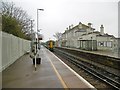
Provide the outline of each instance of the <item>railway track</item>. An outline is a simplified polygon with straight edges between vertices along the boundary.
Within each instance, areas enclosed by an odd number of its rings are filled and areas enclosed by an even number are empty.
[[[54,50],[55,52],[56,53],[68,60],[69,62],[73,64],[79,68],[81,68],[87,72],[98,78],[111,86],[116,89],[120,90],[120,77],[103,69],[96,66],[90,63],[86,62],[82,60],[79,59],[81,58],[74,56],[76,55],[73,55],[67,52],[63,51],[59,49],[56,49]]]

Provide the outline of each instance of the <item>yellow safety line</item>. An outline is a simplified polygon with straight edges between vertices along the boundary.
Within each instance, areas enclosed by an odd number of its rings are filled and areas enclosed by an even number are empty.
[[[50,59],[50,61],[52,66],[54,70],[62,84],[65,89],[67,89],[68,88],[64,81],[63,80],[60,75],[51,61]]]
[[[69,90],[69,89],[64,81],[58,72],[51,60],[48,58],[54,70],[62,84],[65,89],[65,90]]]

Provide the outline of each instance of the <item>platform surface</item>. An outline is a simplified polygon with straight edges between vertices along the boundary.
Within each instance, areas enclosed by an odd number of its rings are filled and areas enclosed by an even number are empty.
[[[69,67],[64,63],[57,57],[51,52],[45,48],[43,47],[41,47],[40,54],[41,60],[42,60],[40,65],[37,65],[37,69],[35,72],[34,65],[32,63],[32,58],[31,60],[28,54],[23,56],[19,59],[17,61],[2,72],[2,88],[94,88],[94,87],[81,77]]]

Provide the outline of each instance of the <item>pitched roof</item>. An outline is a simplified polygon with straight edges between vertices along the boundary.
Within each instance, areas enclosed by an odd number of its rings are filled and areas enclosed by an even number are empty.
[[[86,25],[81,23],[80,24],[82,24],[82,29],[86,29],[85,30],[89,28],[90,27]],[[76,28],[79,29],[79,24],[77,25],[72,28],[72,30]],[[95,29],[93,28],[92,28],[93,30]]]
[[[116,38],[112,35],[110,35],[106,33],[107,34],[102,35],[100,34],[96,36],[100,37],[111,37]]]
[[[89,28],[89,26],[81,23],[81,21],[78,25],[77,25],[73,27],[68,30],[65,30],[64,34],[65,33],[68,31],[70,31],[75,29],[79,30],[75,32],[85,32],[82,30],[85,30]],[[82,24],[82,29],[79,29],[79,25],[80,24]],[[93,30],[95,30],[95,28],[90,28]]]
[[[96,34],[100,34],[100,32],[98,31],[94,31],[96,32],[90,32],[87,34],[82,34],[82,36],[95,33]]]

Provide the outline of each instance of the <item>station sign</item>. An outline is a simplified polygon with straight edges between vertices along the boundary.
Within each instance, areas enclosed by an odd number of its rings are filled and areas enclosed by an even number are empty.
[[[38,40],[42,40],[42,35],[40,34],[38,34]]]

